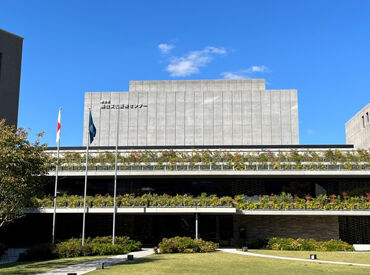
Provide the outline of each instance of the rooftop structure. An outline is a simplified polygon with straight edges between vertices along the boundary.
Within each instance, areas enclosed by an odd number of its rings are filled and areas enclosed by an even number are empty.
[[[130,81],[129,92],[87,92],[85,96],[83,145],[86,145],[88,118],[88,111],[91,107],[94,122],[97,129],[97,136],[91,146],[112,146],[116,144],[117,124],[117,118],[119,112],[119,146],[197,146],[248,145],[286,145],[299,144],[298,113],[297,90],[265,90],[265,79],[244,79],[242,80],[216,80],[152,81]]]

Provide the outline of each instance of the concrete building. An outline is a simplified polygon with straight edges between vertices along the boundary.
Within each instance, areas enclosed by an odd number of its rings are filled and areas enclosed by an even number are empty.
[[[113,213],[117,213],[115,231],[117,235],[127,235],[149,246],[157,245],[163,237],[184,236],[198,237],[229,246],[274,237],[311,238],[318,240],[340,239],[352,243],[370,243],[370,150],[357,151],[353,145],[299,145],[297,94],[296,90],[265,90],[265,80],[251,79],[245,80],[161,81],[131,81],[129,92],[85,93],[84,145],[86,141],[88,110],[92,107],[92,115],[97,129],[95,140],[90,147],[87,184],[86,237],[107,236],[112,234]],[[86,167],[86,147],[60,147],[60,160],[57,203],[56,240],[81,236],[83,201]],[[44,185],[44,195],[39,206],[26,210],[26,216],[0,232],[0,240],[6,240],[6,245],[14,245],[42,243],[50,241],[51,237],[55,170],[49,172]],[[119,111],[119,145],[117,153],[117,167],[115,153],[117,117]],[[113,199],[115,176],[117,174],[117,209],[113,209]],[[48,152],[55,157],[57,148],[49,148]],[[149,200],[148,196],[161,197],[157,201]],[[256,202],[262,202],[259,206],[247,207]],[[274,202],[283,202],[278,207]],[[245,204],[239,204],[240,200],[245,200]]]
[[[345,124],[346,138],[346,144],[353,144],[357,148],[362,149],[366,149],[370,148],[370,103],[369,103],[363,108]]]
[[[297,90],[265,90],[265,79],[245,79],[243,80],[202,80],[180,81],[130,81],[129,92],[87,92],[85,96],[83,145],[86,145],[86,140],[88,121],[88,111],[90,107],[98,135],[91,146],[112,146],[116,144],[117,117],[119,111],[119,146],[187,146],[202,145],[206,146],[229,145],[278,145],[299,144],[298,111]]]
[[[21,66],[22,54],[23,38],[8,32],[4,30],[0,29],[0,119],[6,119],[6,124],[17,126],[18,113],[19,95],[20,84]]]

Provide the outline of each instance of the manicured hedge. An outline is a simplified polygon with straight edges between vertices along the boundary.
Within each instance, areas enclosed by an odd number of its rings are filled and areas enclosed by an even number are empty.
[[[58,243],[54,247],[50,244],[40,244],[32,247],[25,252],[21,254],[19,259],[20,261],[33,260],[42,260],[56,258],[63,258],[84,256],[107,255],[127,254],[129,252],[141,250],[141,244],[139,241],[135,241],[126,236],[119,236],[115,237],[115,244],[111,245],[112,237],[110,236],[104,236],[106,237],[86,238],[84,247],[82,244],[81,239],[74,238]]]
[[[215,251],[219,246],[220,244],[209,241],[205,241],[201,239],[193,239],[189,237],[181,237],[177,236],[172,238],[163,238],[159,245],[160,253],[202,253]]]
[[[317,151],[313,150],[301,151],[294,150],[278,152],[263,150],[259,152],[233,152],[222,150],[207,150],[178,151],[170,150],[157,151],[153,150],[147,150],[126,152],[120,152],[118,156],[118,162],[120,165],[120,169],[129,169],[129,166],[140,167],[145,166],[149,167],[153,164],[160,170],[165,164],[168,169],[174,169],[175,166],[186,166],[190,169],[195,169],[195,163],[205,165],[209,168],[209,164],[216,165],[223,163],[224,169],[244,170],[246,164],[248,169],[255,169],[255,163],[260,165],[269,164],[272,169],[289,169],[328,170],[327,164],[342,164],[344,169],[350,170],[355,169],[369,169],[370,155],[369,150],[345,151],[333,150]],[[73,152],[65,152],[61,154],[60,162],[63,166],[63,169],[84,169],[85,159],[85,153]],[[110,169],[114,168],[115,158],[115,154],[111,151],[96,153],[90,153],[89,160],[89,166],[93,169],[97,167],[96,165]]]
[[[255,249],[285,250],[306,251],[352,251],[354,250],[353,246],[347,243],[340,240],[318,241],[311,239],[305,239],[297,238],[299,239],[287,238],[279,238],[275,237],[267,240],[265,239],[261,239],[248,242],[248,248]]]
[[[357,197],[349,196],[346,192],[344,197],[340,195],[334,195],[328,196],[324,195],[320,195],[314,198],[309,195],[303,198],[282,192],[280,195],[266,195],[255,198],[247,197],[244,195],[237,195],[233,198],[228,196],[218,197],[215,195],[208,195],[204,193],[200,196],[182,195],[171,196],[166,194],[161,195],[155,194],[145,194],[141,196],[136,196],[129,194],[117,196],[117,206],[120,207],[234,207],[241,210],[271,209],[280,210],[300,209],[303,210],[307,209],[318,210],[351,210],[370,209],[370,193],[364,193],[368,197],[363,196]],[[96,195],[94,196],[87,196],[87,207],[113,207],[113,197],[106,195]],[[83,197],[75,195],[65,195],[57,197],[57,206],[70,208],[83,206]],[[40,198],[35,198],[33,207],[53,207],[53,197]]]

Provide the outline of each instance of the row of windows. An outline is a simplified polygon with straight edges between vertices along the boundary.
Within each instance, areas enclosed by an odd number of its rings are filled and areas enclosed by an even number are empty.
[[[362,119],[363,128],[365,128],[365,117],[363,114]],[[370,113],[366,112],[366,122],[369,123],[369,114]]]

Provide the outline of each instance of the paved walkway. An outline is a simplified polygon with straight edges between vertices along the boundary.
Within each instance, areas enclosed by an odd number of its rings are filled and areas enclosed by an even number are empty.
[[[49,271],[45,273],[41,273],[39,274],[46,275],[67,275],[65,274],[74,272],[78,274],[78,275],[87,273],[96,270],[96,265],[99,263],[104,262],[104,266],[108,266],[120,263],[127,260],[127,255],[117,255],[119,256],[114,256],[97,260],[87,262],[79,264],[71,265],[63,268],[59,268],[54,270]],[[128,254],[130,255],[134,255],[134,259],[144,257],[153,254],[153,249],[143,249],[142,251],[132,252]]]
[[[316,263],[322,263],[333,264],[346,265],[361,266],[370,267],[370,264],[351,263],[347,262],[337,262],[333,261],[317,260],[304,259],[300,258],[285,257],[269,255],[251,253],[249,252],[245,252],[239,251],[235,249],[219,249],[219,250],[224,252],[238,254],[242,255],[258,257],[269,258],[286,260],[295,261],[311,262]]]

